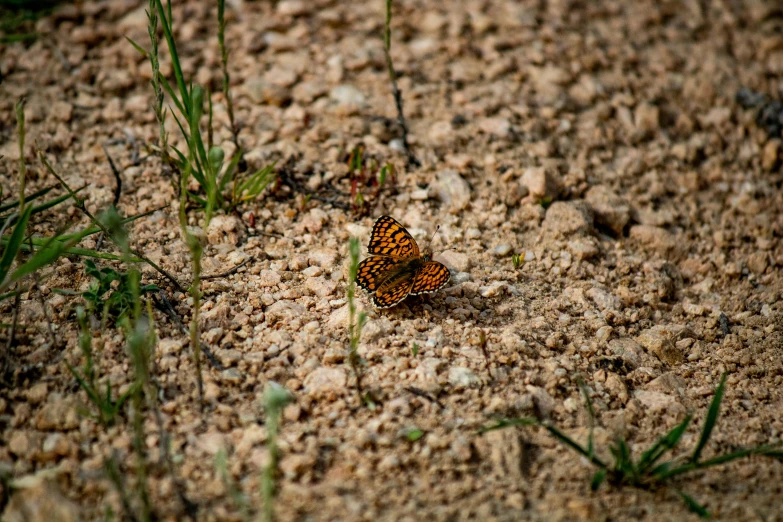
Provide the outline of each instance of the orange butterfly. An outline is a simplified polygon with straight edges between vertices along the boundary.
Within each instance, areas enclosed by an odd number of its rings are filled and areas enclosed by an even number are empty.
[[[376,308],[387,308],[397,305],[408,296],[434,292],[446,285],[450,278],[450,273],[447,267],[436,261],[431,260],[432,252],[428,249],[421,253],[414,238],[401,224],[391,217],[384,215],[375,222],[368,247],[369,256],[359,264],[356,279],[357,284],[372,295],[371,300]]]

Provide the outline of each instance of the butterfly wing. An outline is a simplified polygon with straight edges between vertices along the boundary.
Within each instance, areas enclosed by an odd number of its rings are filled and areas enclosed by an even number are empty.
[[[383,284],[375,293],[371,299],[373,305],[377,308],[389,308],[396,305],[408,296],[414,283],[414,278],[415,274],[412,272],[403,273],[390,284]]]
[[[394,269],[398,262],[394,258],[381,256],[370,256],[359,263],[356,276],[356,283],[363,289],[370,293],[376,292],[386,278]]]
[[[446,266],[436,261],[427,261],[422,266],[415,274],[412,286],[410,290],[410,295],[416,295],[434,292],[446,285],[450,278],[450,271]]]
[[[418,246],[412,235],[398,222],[394,218],[384,215],[377,219],[373,227],[370,240],[368,247],[368,253],[381,256],[387,256],[399,259],[404,259],[418,257],[420,254]]]

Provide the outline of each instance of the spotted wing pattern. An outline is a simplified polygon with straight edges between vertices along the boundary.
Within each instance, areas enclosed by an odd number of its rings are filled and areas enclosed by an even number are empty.
[[[423,265],[416,273],[413,280],[413,284],[410,291],[410,295],[415,295],[434,292],[443,287],[450,280],[450,271],[446,266],[436,261],[426,261]]]
[[[415,240],[409,232],[398,222],[390,216],[385,215],[378,218],[374,224],[368,248],[368,253],[374,255],[387,256],[399,259],[404,259],[418,257],[420,254],[418,246]]]
[[[384,280],[393,270],[398,261],[391,257],[379,256],[370,256],[359,263],[356,278],[356,282],[360,287],[368,292],[373,293],[380,287]]]
[[[412,271],[397,279],[393,284],[384,285],[374,293],[371,299],[373,305],[377,308],[389,308],[396,305],[408,296],[414,283],[415,275]]]

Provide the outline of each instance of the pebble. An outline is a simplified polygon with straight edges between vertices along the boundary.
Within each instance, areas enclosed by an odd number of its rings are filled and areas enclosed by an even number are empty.
[[[311,277],[306,280],[305,285],[308,290],[319,297],[326,297],[335,294],[337,290],[338,284],[336,281],[322,277]]]
[[[645,414],[651,414],[666,411],[671,406],[677,402],[674,396],[655,391],[643,390],[636,390],[633,394],[634,398],[638,400],[645,408]]]
[[[551,201],[555,200],[559,195],[560,185],[559,177],[548,169],[543,167],[527,167],[523,173],[520,182],[534,199],[547,199]]]
[[[641,345],[649,351],[657,356],[661,361],[671,365],[683,363],[684,357],[681,351],[677,349],[674,341],[676,336],[685,329],[677,325],[657,325],[649,329],[643,331],[636,339]]]
[[[366,98],[360,90],[351,85],[340,85],[333,87],[329,94],[330,98],[338,104],[338,106],[350,106],[360,108],[364,106],[366,102]]]
[[[63,431],[75,429],[79,427],[79,416],[73,403],[71,400],[62,399],[59,395],[50,395],[49,400],[39,411],[36,416],[35,425],[38,430],[45,431]]]
[[[494,135],[500,138],[505,138],[509,136],[511,129],[511,125],[508,119],[491,117],[492,118],[484,118],[478,121],[478,125],[480,130],[485,133]]]
[[[338,252],[334,249],[326,247],[319,247],[310,251],[308,258],[309,264],[329,269],[334,267],[338,264],[339,256]]]
[[[481,382],[478,376],[469,368],[454,366],[449,369],[448,378],[449,383],[457,390],[479,386]]]
[[[265,316],[267,324],[274,324],[281,321],[286,322],[303,316],[306,311],[305,307],[301,304],[288,300],[280,300],[269,306],[265,311]]]
[[[40,472],[34,475],[14,479],[15,489],[2,513],[3,522],[78,522],[85,520],[82,516],[80,507],[62,494],[56,482],[46,478],[52,473]]]
[[[310,395],[317,398],[335,394],[339,394],[346,390],[347,378],[346,371],[342,368],[319,367],[306,376],[303,382],[306,392]]]
[[[598,185],[590,188],[585,196],[586,200],[594,210],[596,223],[608,227],[616,236],[621,236],[625,227],[629,223],[631,216],[631,209],[627,201],[615,194],[612,190],[607,187],[602,185]]]
[[[271,270],[262,270],[255,280],[257,285],[263,288],[275,287],[282,281],[282,277],[277,271]]]
[[[622,308],[621,300],[610,292],[601,288],[595,287],[589,289],[585,292],[585,296],[591,299],[596,305],[599,310],[609,310],[620,311]]]
[[[263,76],[255,76],[247,79],[244,84],[244,88],[247,93],[249,98],[256,104],[265,104],[278,107],[282,107],[290,101],[292,97],[290,89],[283,86],[266,81]]]
[[[48,385],[45,383],[37,383],[28,390],[27,395],[27,401],[31,404],[35,405],[45,401],[48,395]]]
[[[457,171],[447,169],[439,172],[433,185],[433,189],[446,208],[453,214],[465,209],[470,201],[471,195],[471,189],[467,182]]]
[[[503,289],[509,286],[507,282],[503,281],[496,281],[488,285],[479,287],[479,294],[483,297],[487,298],[494,297],[500,294]]]
[[[781,152],[781,146],[783,142],[778,138],[773,138],[766,143],[763,149],[761,160],[762,168],[767,171],[773,171],[779,163]]]
[[[8,450],[14,455],[21,458],[27,457],[33,448],[27,432],[23,431],[16,431],[11,436],[8,442]]]
[[[645,134],[649,134],[658,130],[659,126],[660,112],[658,107],[648,103],[642,103],[636,106],[634,113],[634,124],[637,130]]]
[[[621,357],[622,359],[630,368],[635,369],[641,366],[644,353],[643,347],[632,339],[628,338],[620,338],[609,341],[609,349],[617,356]]]
[[[508,255],[512,250],[512,246],[508,243],[504,243],[497,246],[493,249],[493,253],[498,257],[504,257]]]
[[[470,269],[472,264],[469,256],[468,255],[451,250],[447,250],[434,256],[434,260],[438,261],[445,265],[452,273],[457,272],[466,272]]]
[[[592,211],[585,201],[577,201],[559,202],[554,203],[547,209],[545,218],[543,222],[543,228],[545,232],[558,236],[583,235],[591,232],[593,224]]]
[[[669,252],[675,249],[677,245],[677,241],[674,235],[663,228],[650,225],[635,225],[630,228],[630,237],[638,241],[651,249],[664,254]]]

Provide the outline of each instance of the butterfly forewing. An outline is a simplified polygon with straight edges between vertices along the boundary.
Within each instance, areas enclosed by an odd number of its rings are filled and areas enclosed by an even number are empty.
[[[368,248],[368,254],[393,257],[399,259],[404,259],[414,257],[418,257],[420,254],[418,246],[415,240],[409,232],[398,222],[393,218],[389,216],[381,216],[374,224]]]
[[[416,271],[410,293],[410,295],[415,295],[434,292],[443,287],[450,280],[450,273],[448,268],[444,265],[436,261],[428,261],[422,264],[420,269]]]

